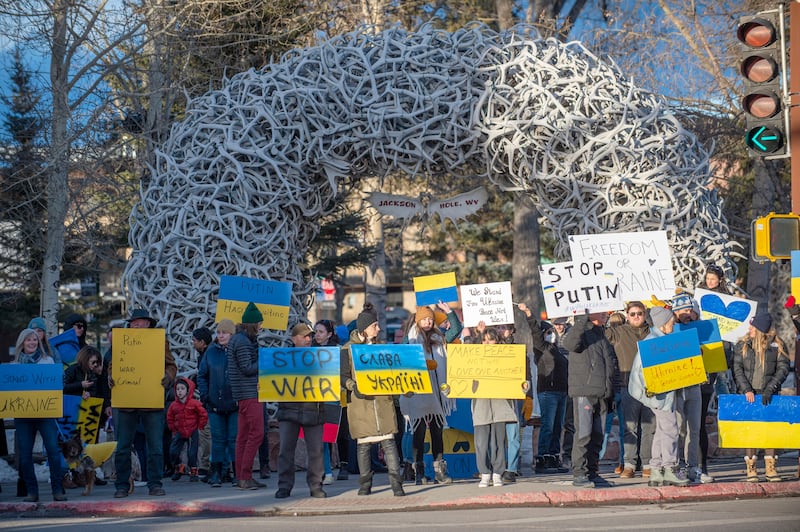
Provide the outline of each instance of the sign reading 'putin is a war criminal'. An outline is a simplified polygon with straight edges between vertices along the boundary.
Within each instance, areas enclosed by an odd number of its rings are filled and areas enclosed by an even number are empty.
[[[63,364],[0,364],[0,418],[57,418],[63,416]]]
[[[637,342],[642,363],[644,380],[648,392],[656,394],[667,392],[705,382],[707,378],[697,333],[693,328],[685,331],[675,332],[670,334]]]
[[[620,296],[619,284],[616,275],[600,260],[590,260],[549,264],[540,266],[540,275],[547,314],[549,318],[569,316],[578,313],[582,314],[588,309],[590,313],[621,309],[625,306]]]
[[[165,330],[144,328],[123,329],[115,328],[112,332],[112,354],[111,371],[114,384],[112,391],[112,406],[116,408],[164,408],[164,388],[161,383],[164,376],[165,366]]]
[[[336,346],[319,346],[321,347],[260,348],[258,358],[258,380],[259,384],[258,399],[262,402],[315,402],[338,401],[340,392],[340,348]]]
[[[569,237],[571,256],[573,261],[601,260],[608,269],[616,274],[620,284],[620,296],[624,301],[639,300],[649,301],[653,295],[662,299],[670,299],[676,291],[670,251],[666,231],[648,231],[650,232],[608,233],[589,235],[574,235]]]
[[[263,315],[262,327],[270,329],[285,331],[288,326],[289,310],[291,303],[291,296],[292,284],[288,282],[255,279],[236,276],[221,276],[220,281],[220,286],[215,320],[218,324],[222,319],[229,319],[236,324],[241,322],[242,315],[249,302],[253,302]]]
[[[525,395],[522,385],[526,381],[525,368],[525,346],[521,344],[448,344],[447,349],[447,383],[450,398],[477,398],[522,399]]]
[[[423,350],[421,344],[351,344],[352,363],[356,381],[359,392],[366,395],[400,395],[410,392],[421,394],[432,393],[432,388]]]

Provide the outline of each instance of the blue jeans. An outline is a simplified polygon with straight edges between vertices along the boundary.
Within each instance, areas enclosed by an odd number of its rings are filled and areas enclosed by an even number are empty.
[[[148,488],[162,487],[162,481],[164,462],[163,446],[164,414],[162,410],[126,410],[114,409],[113,414],[117,436],[117,445],[115,455],[116,478],[115,485],[116,489],[129,490],[129,480],[131,473],[131,453],[136,432],[137,424],[141,421],[146,439],[147,451],[146,467]]]
[[[512,472],[518,472],[519,468],[521,441],[519,417],[520,413],[520,400],[513,400],[513,404],[518,418],[517,422],[506,423],[507,457],[507,465],[506,470]]]
[[[538,393],[538,399],[540,403],[541,411],[541,425],[538,443],[537,456],[552,455],[560,455],[561,449],[561,435],[567,402],[567,392],[546,391]]]
[[[211,453],[211,462],[220,463],[226,466],[235,460],[235,449],[238,421],[238,412],[226,413],[225,414],[208,411],[212,442]]]
[[[604,434],[603,445],[600,452],[600,458],[602,459],[605,454],[609,435],[613,426],[613,421],[615,414],[618,420],[619,438],[619,457],[618,464],[624,464],[624,445],[623,445],[625,421],[624,420],[624,413],[621,404],[621,391],[617,390],[614,395],[614,399],[615,411],[606,415],[605,429]]]
[[[63,494],[61,461],[62,457],[58,443],[58,430],[55,419],[16,418],[15,424],[17,439],[20,472],[28,490],[28,495],[39,496],[38,483],[35,473],[33,458],[33,448],[37,430],[41,435],[47,455],[50,473],[51,489],[54,495]]]
[[[181,452],[186,444],[188,445],[187,454],[187,460],[189,468],[196,468],[198,459],[199,431],[195,429],[192,433],[189,438],[184,437],[179,433],[173,434],[169,451],[172,464],[177,467],[181,462]]]

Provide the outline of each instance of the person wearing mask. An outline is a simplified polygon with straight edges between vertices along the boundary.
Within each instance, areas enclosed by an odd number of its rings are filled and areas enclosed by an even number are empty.
[[[644,379],[641,356],[638,347],[631,369],[628,385],[630,395],[652,410],[656,423],[656,428],[652,442],[651,458],[649,463],[651,473],[648,485],[653,487],[665,485],[680,486],[687,486],[689,481],[678,467],[678,443],[679,439],[678,418],[676,412],[676,392],[672,391],[656,394],[648,392]],[[675,317],[671,311],[663,307],[654,307],[649,311],[653,325],[646,339],[652,339],[671,334],[674,328]]]
[[[238,407],[233,395],[229,377],[227,348],[236,328],[231,320],[224,319],[216,326],[216,338],[208,347],[200,362],[197,379],[200,398],[208,413],[211,436],[211,449],[209,485],[220,488],[230,466],[235,460],[235,451],[238,420]]]
[[[15,428],[20,475],[24,482],[27,492],[24,502],[39,502],[39,486],[34,467],[33,456],[34,443],[38,432],[41,437],[47,455],[50,475],[50,485],[54,501],[67,501],[62,483],[63,477],[61,469],[62,458],[58,442],[58,430],[55,418],[15,418]],[[14,352],[14,364],[61,364],[60,359],[46,354],[42,348],[37,331],[25,328],[18,336]]]
[[[781,386],[789,373],[790,361],[788,352],[785,345],[774,329],[771,316],[767,313],[759,313],[751,319],[748,334],[737,343],[734,348],[733,371],[737,392],[745,395],[747,402],[754,403],[757,395],[761,394],[761,403],[765,406],[769,404],[774,394],[780,394]],[[766,471],[766,479],[771,482],[779,482],[781,478],[777,471],[777,457],[774,449],[765,449],[764,456]],[[758,482],[757,461],[757,449],[747,449],[745,458],[746,468],[746,481],[751,482]]]
[[[258,401],[258,337],[263,319],[263,315],[253,302],[249,302],[243,313],[235,334],[231,339],[228,346],[228,368],[233,398],[238,403],[238,428],[235,451],[235,475],[237,479],[237,487],[242,490],[254,490],[267,486],[254,479],[252,473],[255,456],[264,438],[264,422],[263,407]]]
[[[372,468],[371,449],[374,443],[381,444],[389,474],[390,485],[394,496],[404,496],[403,479],[401,474],[399,454],[394,435],[397,430],[397,421],[393,398],[389,395],[370,396],[362,394],[358,389],[353,368],[351,345],[377,344],[380,330],[377,314],[372,304],[367,302],[357,317],[355,329],[350,333],[350,341],[342,347],[340,359],[340,378],[346,400],[348,423],[351,437],[357,442],[357,457],[359,469],[359,486],[358,495],[366,496],[371,494],[374,473]]]

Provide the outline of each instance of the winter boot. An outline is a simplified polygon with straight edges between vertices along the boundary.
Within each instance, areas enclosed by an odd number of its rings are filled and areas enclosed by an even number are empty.
[[[341,462],[339,466],[338,476],[337,474],[336,480],[348,480],[349,478],[348,469],[347,471],[348,463],[346,462]]]
[[[383,441],[381,445],[383,450],[385,462],[387,466],[389,479],[394,496],[404,496],[405,494],[402,486],[403,482],[403,478],[401,470],[399,454],[396,443],[394,439]]]
[[[363,496],[370,495],[371,491],[373,476],[371,457],[371,444],[357,444],[357,456],[360,476],[359,477],[359,488],[357,495]]]
[[[672,467],[665,467],[663,473],[663,486],[674,486],[683,487],[688,486],[689,482],[682,470],[678,466]],[[651,479],[652,477],[652,469],[651,471]]]
[[[442,459],[434,461],[433,466],[435,474],[435,483],[446,484],[452,483],[452,478],[447,475],[446,462]]]
[[[209,477],[208,482],[211,487],[221,487],[222,483],[221,474],[222,464],[217,462],[212,462],[210,465],[210,473]]]
[[[766,467],[766,479],[770,482],[780,482],[781,478],[778,472],[776,467],[777,463],[777,456],[766,456],[766,454],[764,458]]]
[[[235,488],[238,484],[238,480],[236,477],[236,463],[232,461],[230,465],[231,473],[230,477],[231,479],[231,485]]]
[[[424,462],[420,461],[421,462],[416,462],[414,466],[415,470],[415,485],[424,485],[428,484],[429,480],[425,475],[425,466]]]
[[[182,476],[182,475],[186,474],[186,466],[183,464],[179,464],[175,469],[173,474],[171,478],[172,478],[173,481],[179,481]]]
[[[198,468],[193,466],[190,470],[190,476],[189,481],[192,482],[198,482],[199,480]]]
[[[756,456],[750,457],[745,456],[744,459],[746,463],[746,480],[749,482],[757,482],[759,481],[756,463]]]
[[[535,460],[534,473],[537,474],[546,474],[547,472],[546,456],[537,456]]]
[[[651,468],[651,475],[648,482],[648,486],[653,487],[658,487],[663,485],[664,478],[663,469],[658,467],[653,467],[655,468]]]

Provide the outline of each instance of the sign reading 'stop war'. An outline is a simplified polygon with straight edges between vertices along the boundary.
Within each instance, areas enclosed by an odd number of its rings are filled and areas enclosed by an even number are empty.
[[[570,248],[573,261],[596,259],[602,260],[607,268],[616,273],[619,281],[621,299],[626,301],[637,300],[650,300],[653,295],[661,299],[669,299],[674,296],[676,290],[670,250],[665,231],[651,231],[630,233],[605,233],[593,235],[574,235],[569,237]]]

